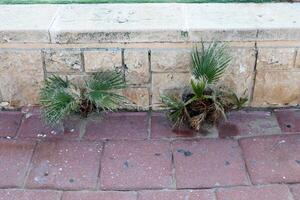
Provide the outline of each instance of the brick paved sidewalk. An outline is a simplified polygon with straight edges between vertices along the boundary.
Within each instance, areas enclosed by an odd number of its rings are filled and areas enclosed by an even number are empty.
[[[163,114],[142,112],[136,113],[119,113],[109,114],[101,118],[92,118],[87,121],[81,120],[77,117],[72,117],[64,122],[64,134],[43,125],[38,108],[25,108],[20,112],[0,112],[0,200],[104,200],[300,200],[300,174],[300,110],[292,109],[278,110],[274,112],[262,111],[242,111],[229,114],[228,121],[218,125],[219,133],[222,139],[218,137],[217,131],[213,129],[211,134],[204,136],[187,131],[183,131],[177,134],[171,131],[170,126]]]

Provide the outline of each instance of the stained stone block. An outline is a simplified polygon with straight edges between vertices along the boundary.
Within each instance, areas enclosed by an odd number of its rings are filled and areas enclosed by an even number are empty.
[[[174,95],[180,97],[182,93],[184,90],[185,86],[188,86],[190,78],[190,74],[188,73],[153,73],[152,78],[152,105],[154,109],[158,109],[161,102],[161,95],[168,95],[166,94]]]
[[[294,60],[296,52],[297,51],[293,48],[274,48],[269,47],[271,48],[259,48],[258,51],[257,70],[264,70],[275,69],[286,70],[294,68]]]
[[[71,50],[48,50],[44,51],[45,62],[46,70],[49,72],[61,72],[59,73],[68,72],[74,72],[83,71],[83,69],[82,58],[80,50],[76,50],[69,49]]]
[[[252,87],[253,79],[253,74],[255,63],[255,52],[254,48],[230,47],[229,52],[232,57],[230,64],[221,80],[220,79],[219,85],[228,87],[228,88],[237,93],[237,95],[242,96],[249,97],[250,92]]]
[[[11,106],[20,106],[28,104],[33,104],[38,102],[38,96],[39,88],[43,79],[43,72],[41,52],[37,50],[31,51],[8,51],[0,51],[0,97],[2,97],[2,101],[6,101],[11,102]]]
[[[151,70],[155,72],[166,72],[170,71],[183,72],[188,72],[190,71],[191,63],[191,50],[189,49],[152,49],[151,52]]]
[[[127,83],[132,84],[144,84],[149,82],[150,77],[149,68],[149,64],[148,51],[147,49],[141,50],[132,50],[126,49],[124,53],[124,61],[126,68],[125,75],[125,79]]]
[[[300,103],[300,71],[295,71],[291,72],[287,71],[258,71],[256,78],[256,82],[254,92],[253,106],[276,106],[291,105],[295,105]]]
[[[121,69],[122,65],[122,57],[121,50],[115,49],[111,49],[109,50],[86,51],[84,52],[84,56],[85,68],[86,72],[90,72],[111,70],[115,70],[119,71]]]

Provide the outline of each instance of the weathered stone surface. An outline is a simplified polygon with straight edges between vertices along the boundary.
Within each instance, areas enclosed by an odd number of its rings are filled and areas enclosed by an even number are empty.
[[[296,200],[300,200],[300,184],[294,184],[296,185],[291,185],[289,186],[291,191],[294,198],[292,199]]]
[[[122,95],[123,95],[129,99],[128,105],[125,105],[125,108],[130,109],[144,110],[148,110],[149,108],[149,97],[150,99],[149,89],[147,88],[127,88],[121,91]]]
[[[219,136],[223,138],[223,137],[234,136],[253,136],[257,135],[276,134],[282,133],[277,122],[277,121],[271,112],[265,111],[252,111],[248,112],[244,111],[235,111],[237,112],[232,112],[227,115],[227,120],[219,123],[218,126]]]
[[[28,190],[10,189],[6,189],[4,190],[0,190],[0,200],[18,200],[22,199],[23,200],[60,200],[61,192],[57,191],[50,191],[44,190],[46,191],[40,190]]]
[[[180,97],[186,86],[188,86],[190,79],[190,74],[188,73],[153,73],[152,76],[152,105],[154,109],[159,109],[159,105],[161,104],[161,100],[160,96],[163,95],[168,95],[166,94],[174,95]]]
[[[145,84],[149,82],[150,78],[150,67],[148,55],[148,51],[147,49],[141,50],[136,50],[126,49],[124,52],[125,75],[125,79],[128,84]]]
[[[140,42],[163,41],[182,41],[186,40],[186,36],[181,33],[186,30],[186,28],[181,5],[174,4],[170,5],[166,4],[99,4],[95,5],[76,5],[66,6],[59,11],[58,16],[55,20],[50,30],[52,41],[57,43],[90,43],[113,42]],[[85,11],[89,9],[89,13]]]
[[[221,186],[243,185],[247,185],[250,183],[247,179],[246,171],[244,161],[243,161],[241,149],[236,141],[230,140],[203,139],[198,141],[176,141],[173,145],[173,149],[176,177],[176,182],[177,188],[205,188]]]
[[[168,142],[160,141],[118,141],[114,142],[110,142],[105,145],[105,149],[101,167],[101,189],[116,189],[120,190],[131,189],[145,189],[170,188],[172,184],[172,180],[171,173],[172,169],[171,164],[171,153]]]
[[[139,200],[213,200],[215,199],[214,195],[215,196],[211,190],[179,190],[181,191],[169,190],[162,191],[160,190],[153,191],[147,190],[149,191],[140,191],[138,197],[139,195]]]
[[[275,110],[275,114],[277,118],[279,125],[282,131],[288,133],[292,133],[299,132],[300,134],[300,109],[283,109],[281,110]]]
[[[22,117],[22,113],[20,112],[1,112],[0,110],[0,137],[5,137],[9,136],[10,137],[14,137],[16,134],[18,129],[21,122]]]
[[[249,94],[252,88],[253,78],[253,74],[255,63],[255,52],[254,48],[231,47],[229,49],[229,54],[231,55],[232,59],[229,66],[226,71],[224,75],[221,79],[219,83],[220,86],[224,86],[235,92],[238,96],[249,97]]]
[[[295,48],[276,48],[272,47],[274,48],[259,48],[258,51],[257,70],[266,70],[275,69],[288,70],[294,68],[294,64],[295,54],[296,53]]]
[[[295,68],[299,69],[300,67],[300,48],[297,49],[295,64]]]
[[[215,40],[222,41],[255,41],[257,37],[260,40],[298,40],[300,32],[299,26],[300,22],[298,13],[299,5],[281,4],[249,4],[245,6],[242,4],[199,4],[197,5],[192,4],[186,5],[187,21],[190,39],[194,41],[202,41],[200,40],[209,41]],[[259,30],[258,35],[257,34],[257,29]]]
[[[259,186],[243,187],[239,187],[220,189],[217,192],[217,199],[220,200],[253,200],[253,199],[258,200],[290,200],[292,199],[291,195],[287,186],[283,185],[271,185],[267,186]]]
[[[100,200],[98,199],[105,200],[137,200],[137,194],[134,192],[121,192],[117,191],[111,192],[103,192],[87,191],[84,191],[80,192],[64,192],[63,195],[62,200],[73,200],[78,199],[91,200]]]
[[[61,50],[53,50],[49,49],[51,50],[45,50],[44,53],[45,61],[45,65],[47,72],[58,72],[62,73],[69,72],[83,71],[83,66],[81,56],[81,51],[77,49]]]
[[[87,72],[104,71],[108,70],[112,71],[113,70],[117,70],[117,71],[121,70],[122,64],[122,58],[121,51],[117,49],[105,49],[107,50],[84,51],[85,69]]]
[[[299,159],[300,147],[300,135],[282,135],[280,136],[269,136],[253,138],[243,139],[240,141],[244,154],[246,161],[247,167],[252,183],[257,184],[282,183],[294,183],[300,181],[300,163]]]
[[[0,188],[19,187],[23,185],[26,174],[32,154],[34,150],[35,143],[31,141],[18,141],[10,140],[12,141],[4,140],[0,140],[0,178],[1,176],[0,183]]]
[[[102,147],[101,143],[93,142],[69,142],[56,140],[58,141],[48,141],[39,143],[34,154],[31,168],[26,185],[27,188],[38,188],[72,190],[95,189],[97,183]]]
[[[191,50],[189,49],[152,49],[151,52],[151,70],[155,72],[175,72],[173,71],[180,72],[188,72],[190,71],[191,63]]]
[[[37,103],[38,99],[38,94],[40,85],[43,80],[43,71],[41,53],[40,51],[8,51],[4,50],[0,52],[0,97],[2,97],[2,101],[6,101],[10,102],[12,106],[20,106],[28,104],[32,104]]]
[[[109,139],[143,139],[147,138],[148,133],[147,128],[148,130],[148,117],[146,112],[130,112],[126,113],[122,112],[123,113],[110,113],[106,115],[103,119],[97,120],[92,120],[87,124],[85,138],[92,140]]]
[[[296,71],[291,72],[287,71],[258,71],[256,78],[256,82],[254,90],[254,96],[252,106],[270,106],[295,105],[300,103],[300,72]]]
[[[0,43],[21,43],[25,42],[32,43],[39,43],[37,42],[49,43],[50,41],[48,29],[51,24],[57,10],[57,6],[53,5],[0,5],[0,11],[1,9],[0,18]]]
[[[250,9],[256,10],[252,6],[246,7],[242,5],[236,4],[187,4],[186,6],[187,20],[189,31],[190,40],[195,41],[215,41],[213,40],[222,41],[254,41],[256,38],[256,34],[257,24],[255,20],[253,20],[253,11]]]

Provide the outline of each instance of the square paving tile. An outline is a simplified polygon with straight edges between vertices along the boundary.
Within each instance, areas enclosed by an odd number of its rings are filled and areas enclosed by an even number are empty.
[[[299,132],[300,134],[300,109],[284,109],[282,110],[276,110],[275,113],[276,116],[281,129],[284,132]]]
[[[0,190],[0,200],[60,200],[61,192],[57,191],[37,190],[19,190],[11,189],[7,189],[5,190]]]
[[[5,136],[13,137],[15,136],[19,127],[22,117],[22,113],[20,112],[1,112],[0,110],[0,137],[7,137]]]
[[[195,136],[195,133],[191,130],[186,128],[179,131],[173,130],[172,129],[172,125],[165,115],[165,113],[152,113],[151,122],[151,138],[157,139],[162,138],[167,138],[186,137],[191,137]]]
[[[95,191],[81,191],[79,192],[64,192],[63,195],[62,200],[137,200],[137,196],[136,192],[123,192],[115,191],[111,192]]]
[[[257,135],[276,134],[280,134],[281,132],[275,116],[273,116],[271,112],[265,111],[252,111],[248,112],[244,111],[235,111],[237,112],[232,112],[228,114],[227,121],[225,122],[221,122],[218,126],[219,133],[220,137],[235,136],[253,136]]]
[[[296,185],[291,185],[289,186],[293,196],[294,197],[293,200],[300,200],[300,184],[294,184]]]
[[[99,170],[102,147],[101,143],[93,142],[80,142],[62,141],[56,140],[58,141],[48,141],[39,143],[34,154],[30,173],[26,185],[29,188],[37,188],[60,189],[68,189],[73,190],[80,189],[93,189],[96,187]]]
[[[260,186],[254,187],[256,186],[246,187],[236,187],[223,189],[219,189],[216,194],[217,194],[217,199],[220,200],[292,200],[291,195],[287,186],[283,185],[271,185],[267,186]]]
[[[148,117],[146,112],[124,112],[120,113],[110,113],[106,115],[103,119],[96,121],[90,121],[87,125],[86,131],[85,138],[92,140],[107,139],[142,139],[147,138],[148,132]]]
[[[80,118],[78,117],[70,117],[64,120],[63,125],[64,123],[64,129],[60,128],[51,127],[46,124],[42,118],[40,114],[39,114],[33,113],[35,114],[25,114],[25,116],[22,122],[18,133],[18,137],[25,138],[60,138],[71,139],[78,138],[80,130]]]
[[[168,142],[160,141],[118,141],[114,142],[109,142],[105,145],[104,156],[102,160],[101,175],[100,174],[101,182],[101,189],[118,189],[122,190],[129,189],[164,188],[169,188],[172,183],[172,178],[171,173],[172,169],[171,164],[171,151]]]
[[[240,141],[244,154],[252,182],[256,184],[279,183],[289,183],[300,182],[300,135],[282,135],[280,136],[269,136],[243,139]]]
[[[177,188],[205,188],[221,186],[242,185],[246,185],[249,183],[247,179],[246,172],[241,150],[237,142],[232,140],[203,139],[196,141],[176,141],[173,145],[173,150],[175,167]]]
[[[153,191],[147,190],[149,191],[140,191],[139,194],[139,199],[137,200],[215,200],[215,196],[213,192],[210,190],[182,190],[178,191],[174,190],[160,190],[162,191],[156,190],[151,190]]]
[[[23,185],[26,174],[35,146],[35,142],[31,141],[0,140],[0,188],[18,187]]]

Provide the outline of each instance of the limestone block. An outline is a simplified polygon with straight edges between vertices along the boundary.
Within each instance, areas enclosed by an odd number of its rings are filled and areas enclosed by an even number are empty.
[[[129,109],[148,110],[149,108],[149,92],[148,88],[127,88],[122,91],[122,95],[126,96],[128,98],[129,102],[130,103],[123,108],[125,108]]]
[[[13,43],[21,43],[25,42],[36,43],[40,42],[45,43],[49,43],[50,41],[48,29],[54,17],[58,7],[54,5],[0,5],[0,43]]]
[[[271,48],[259,48],[258,51],[257,70],[269,70],[276,69],[285,70],[294,68],[294,60],[296,52],[297,51],[293,48],[274,48],[269,47]]]
[[[182,32],[186,31],[185,22],[182,11],[182,6],[177,4],[101,4],[87,5],[81,4],[66,6],[60,10],[50,30],[52,41],[58,43],[90,43],[113,42],[144,42],[167,41],[183,41],[187,39],[186,35],[182,34]]]
[[[252,86],[253,74],[255,63],[255,52],[254,48],[231,47],[229,52],[232,57],[231,63],[230,64],[224,75],[220,80],[218,84],[220,85],[224,85],[228,88],[238,94],[236,95],[249,97]]]
[[[122,55],[121,50],[115,49],[110,49],[108,50],[97,50],[85,51],[84,54],[85,68],[86,72],[106,71],[109,70],[120,70],[122,67]]]
[[[190,78],[190,74],[188,73],[175,73],[169,72],[171,73],[153,73],[152,78],[152,105],[154,109],[158,109],[159,105],[160,103],[161,105],[161,95],[174,95],[180,97],[183,92],[185,87],[189,85]]]
[[[291,105],[295,105],[300,103],[300,71],[258,71],[256,78],[256,82],[254,91],[253,106],[276,106]]]
[[[47,72],[74,72],[83,71],[83,66],[82,61],[81,54],[80,50],[72,49],[68,50],[45,50],[44,52],[45,64]]]
[[[0,51],[0,96],[2,96],[2,101],[6,101],[10,102],[14,106],[20,106],[28,104],[34,104],[38,102],[38,98],[39,88],[43,80],[43,72],[41,52],[39,51],[8,51]]]
[[[128,84],[145,84],[149,82],[150,77],[149,68],[149,64],[148,51],[147,49],[141,50],[134,50],[126,49],[124,52],[125,73],[125,79]]]
[[[189,49],[152,49],[151,52],[151,70],[155,72],[168,72],[172,71],[181,72],[188,72],[190,71],[191,63],[191,50]]]

